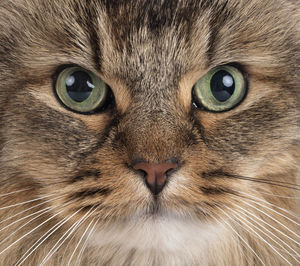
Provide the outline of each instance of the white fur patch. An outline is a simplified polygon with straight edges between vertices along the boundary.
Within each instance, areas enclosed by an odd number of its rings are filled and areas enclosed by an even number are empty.
[[[209,258],[208,254],[212,252],[212,248],[219,240],[223,239],[226,232],[222,226],[215,224],[208,224],[198,221],[189,220],[181,218],[170,217],[164,218],[163,216],[158,218],[139,219],[125,223],[117,223],[111,224],[102,228],[96,232],[91,240],[90,244],[97,247],[116,246],[121,253],[125,254],[133,249],[142,256],[150,253],[159,254],[167,254],[163,260],[167,265],[180,265],[180,263],[191,264],[201,261],[201,265],[207,265]],[[174,263],[167,263],[171,261]]]

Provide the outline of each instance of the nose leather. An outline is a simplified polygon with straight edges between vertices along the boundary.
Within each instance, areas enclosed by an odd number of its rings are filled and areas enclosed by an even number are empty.
[[[145,181],[147,185],[151,192],[155,195],[159,194],[163,189],[166,183],[168,176],[168,171],[174,169],[174,170],[178,168],[178,164],[173,162],[155,163],[140,162],[135,164],[133,167],[136,170],[140,170],[144,172],[145,174]]]

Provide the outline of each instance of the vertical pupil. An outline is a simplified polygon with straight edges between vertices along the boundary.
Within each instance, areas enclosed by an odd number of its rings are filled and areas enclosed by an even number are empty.
[[[234,80],[230,73],[224,70],[219,70],[221,71],[216,72],[213,76],[210,83],[211,89],[211,91],[213,95],[218,101],[223,102],[227,101],[232,95],[234,93],[235,85]]]
[[[87,99],[90,95],[94,87],[94,86],[90,77],[89,74],[83,71],[76,71],[67,77],[66,82],[66,88],[67,92],[71,99],[77,102],[82,102]]]

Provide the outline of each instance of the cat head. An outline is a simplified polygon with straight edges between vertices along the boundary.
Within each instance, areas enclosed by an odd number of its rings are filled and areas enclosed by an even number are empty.
[[[0,141],[1,153],[0,170],[3,187],[27,188],[34,197],[45,197],[52,214],[76,221],[84,217],[97,219],[99,228],[115,224],[134,224],[142,236],[146,232],[139,227],[157,219],[171,219],[182,224],[211,225],[237,222],[244,223],[240,216],[244,208],[269,221],[260,211],[274,215],[267,204],[273,204],[292,211],[297,211],[295,201],[286,197],[296,195],[299,188],[299,130],[299,26],[296,12],[291,2],[276,1],[53,1],[24,0],[20,1],[5,1],[0,4],[0,25],[3,30],[0,34]],[[230,96],[218,96],[219,87],[227,85]],[[251,238],[246,230],[238,228],[241,233]],[[293,227],[284,220],[288,227]]]

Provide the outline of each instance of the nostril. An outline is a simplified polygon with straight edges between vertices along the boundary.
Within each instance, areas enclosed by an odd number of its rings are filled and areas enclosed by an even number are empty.
[[[145,179],[147,175],[147,172],[143,170],[139,169],[136,169],[134,168],[137,172],[141,174],[141,177],[142,175]]]
[[[167,179],[172,172],[176,170],[179,166],[177,162],[175,164],[174,160],[168,160],[167,162],[161,163],[138,162],[132,165],[132,166],[135,170],[139,171],[144,174],[145,180],[146,183],[151,192],[155,195],[162,191],[166,183]]]
[[[174,173],[179,167],[179,166],[178,164],[176,168],[170,168],[170,169],[165,172],[167,173],[165,173],[168,178],[172,173]]]

